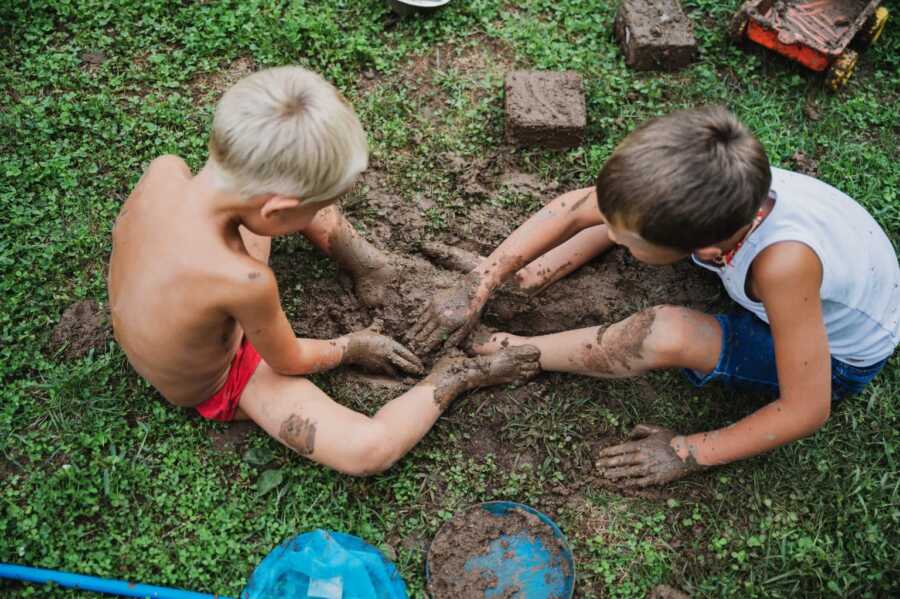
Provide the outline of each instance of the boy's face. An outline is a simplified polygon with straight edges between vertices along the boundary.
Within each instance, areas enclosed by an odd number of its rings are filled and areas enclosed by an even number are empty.
[[[607,220],[608,232],[610,240],[617,244],[625,246],[634,257],[642,262],[655,265],[661,265],[674,263],[688,256],[690,252],[655,244],[646,240],[637,233],[623,226],[614,224]]]

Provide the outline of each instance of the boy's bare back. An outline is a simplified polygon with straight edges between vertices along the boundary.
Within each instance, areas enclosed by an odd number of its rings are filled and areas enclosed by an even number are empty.
[[[195,195],[199,190],[187,165],[177,156],[163,156],[153,161],[123,206],[113,229],[113,246],[108,275],[112,321],[116,337],[136,370],[174,404],[189,407],[203,402],[222,386],[243,335],[241,327],[224,307],[268,267],[249,256],[237,229],[219,224]]]

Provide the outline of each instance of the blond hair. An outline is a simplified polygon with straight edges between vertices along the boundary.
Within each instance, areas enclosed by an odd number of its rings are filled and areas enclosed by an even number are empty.
[[[271,193],[301,199],[302,204],[315,203],[335,198],[349,187],[356,176],[366,169],[368,161],[366,136],[353,109],[333,86],[317,74],[297,66],[285,66],[260,71],[242,79],[225,92],[216,108],[209,145],[210,160],[224,187],[239,193],[242,198]]]

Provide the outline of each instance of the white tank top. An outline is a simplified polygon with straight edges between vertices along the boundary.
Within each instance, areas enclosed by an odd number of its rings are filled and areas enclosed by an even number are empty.
[[[783,241],[798,241],[810,247],[820,259],[824,271],[820,294],[831,356],[843,362],[858,366],[868,366],[889,357],[900,340],[900,268],[894,248],[885,233],[867,211],[844,193],[817,179],[772,167],[772,188],[775,198],[774,208],[735,254],[731,265],[720,268],[700,261],[694,256],[695,263],[718,274],[731,298],[763,320],[769,322],[764,305],[748,298],[745,288],[747,273],[755,257],[768,246]]]

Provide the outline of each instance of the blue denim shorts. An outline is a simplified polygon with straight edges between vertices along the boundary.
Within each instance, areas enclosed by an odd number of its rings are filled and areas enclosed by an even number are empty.
[[[722,330],[723,340],[721,354],[713,371],[704,376],[690,369],[685,369],[684,373],[695,386],[700,387],[714,380],[721,381],[727,388],[755,391],[778,395],[779,389],[773,339],[769,325],[748,310],[742,309],[731,314],[719,314],[715,316]],[[886,363],[887,359],[869,366],[858,367],[847,364],[831,357],[832,377],[832,401],[836,401],[859,393],[878,373]]]

